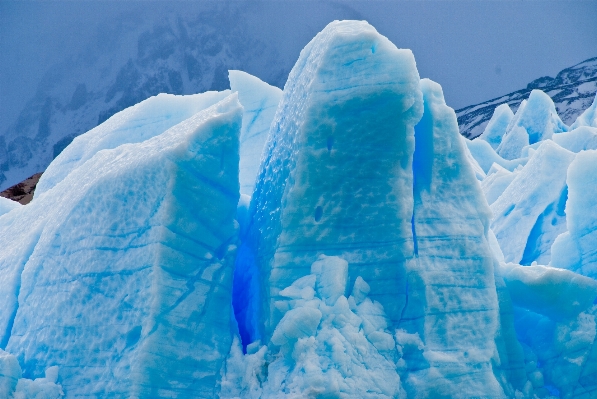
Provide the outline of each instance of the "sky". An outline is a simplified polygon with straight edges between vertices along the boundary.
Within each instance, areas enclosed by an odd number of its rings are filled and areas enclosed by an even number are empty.
[[[490,99],[525,87],[531,81],[542,76],[554,76],[561,70],[597,55],[597,1],[318,1],[232,1],[233,5],[243,7],[250,26],[248,34],[268,43],[290,68],[307,42],[333,19],[365,19],[400,48],[409,48],[413,51],[421,77],[428,77],[442,85],[448,105],[456,109]],[[33,97],[45,73],[53,66],[85,50],[88,43],[117,17],[139,14],[148,21],[159,21],[165,10],[183,14],[189,10],[204,7],[207,2],[177,1],[24,1],[0,0],[0,131],[14,121],[29,99]],[[221,30],[237,22],[232,18],[222,22]],[[257,70],[250,73],[267,76],[266,72]]]

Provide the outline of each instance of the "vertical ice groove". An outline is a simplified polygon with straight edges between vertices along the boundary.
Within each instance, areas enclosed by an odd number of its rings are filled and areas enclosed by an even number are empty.
[[[258,265],[262,287],[262,314],[265,336],[269,336],[283,314],[273,306],[279,292],[299,277],[309,274],[310,265],[323,253],[344,258],[349,262],[349,286],[359,274],[371,285],[373,298],[381,302],[392,321],[397,322],[405,300],[405,262],[413,256],[411,221],[412,213],[412,177],[411,166],[414,143],[413,127],[422,114],[421,94],[418,86],[419,78],[412,53],[408,50],[400,50],[364,21],[337,21],[330,24],[308,44],[291,72],[270,131],[269,139],[251,205],[251,222],[248,239]]]

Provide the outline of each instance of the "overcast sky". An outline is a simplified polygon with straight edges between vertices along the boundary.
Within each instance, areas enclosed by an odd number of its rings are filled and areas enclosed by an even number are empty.
[[[335,19],[366,19],[400,48],[409,48],[413,50],[421,77],[428,77],[442,84],[448,105],[456,109],[523,88],[531,81],[545,75],[554,76],[562,69],[597,55],[597,1],[575,1],[337,1],[333,2],[293,1],[244,2],[253,29],[249,33],[267,41],[291,64],[308,41],[329,22]],[[102,25],[124,12],[140,10],[158,20],[165,9],[174,8],[180,13],[198,6],[194,2],[138,1],[88,1],[80,2],[58,1],[31,2],[0,0],[0,113],[1,125],[12,122],[27,100],[33,96],[41,78],[49,67],[82,50]]]

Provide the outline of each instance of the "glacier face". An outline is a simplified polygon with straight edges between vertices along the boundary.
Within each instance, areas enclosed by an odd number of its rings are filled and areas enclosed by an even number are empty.
[[[472,142],[460,136],[455,112],[446,105],[440,84],[420,78],[411,51],[398,49],[365,21],[333,21],[304,48],[282,92],[243,72],[229,71],[231,90],[187,96],[159,95],[125,110],[73,141],[50,165],[31,204],[23,206],[0,199],[0,337],[0,394],[14,399],[39,397],[234,398],[330,397],[339,398],[593,398],[597,392],[595,217],[594,170],[597,160],[597,135],[592,106],[569,128],[560,119],[549,96],[536,90],[514,115],[507,105],[497,108],[484,134]]]

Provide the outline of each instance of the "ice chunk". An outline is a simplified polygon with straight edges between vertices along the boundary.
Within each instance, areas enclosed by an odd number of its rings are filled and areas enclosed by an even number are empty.
[[[58,399],[64,396],[61,386],[57,384],[58,374],[58,366],[49,367],[45,372],[45,378],[37,378],[33,380],[22,378],[22,371],[16,357],[0,349],[0,397],[8,399]]]
[[[67,397],[216,397],[220,370],[232,342],[231,320],[232,272],[238,228],[235,217],[239,195],[238,170],[238,148],[242,108],[234,94],[149,140],[98,152],[35,201],[0,217],[0,292],[3,306],[0,310],[0,330],[6,350],[21,359],[25,378],[40,375],[47,366],[60,365],[60,380]]]
[[[259,169],[261,158],[275,112],[282,96],[282,92],[279,88],[269,85],[258,78],[243,71],[229,70],[230,90],[238,92],[239,100],[244,109],[242,126],[240,138],[240,154],[239,177],[241,194],[252,196],[256,177]]]
[[[126,143],[138,143],[158,135],[186,119],[220,101],[230,94],[230,91],[222,91],[183,96],[167,94],[159,94],[141,102],[114,115],[105,122],[86,133],[77,137],[53,160],[44,173],[37,184],[34,199],[38,197],[56,185],[75,169],[83,164],[98,152],[105,149],[112,149]]]
[[[267,337],[284,314],[274,306],[280,291],[297,279],[310,273],[311,264],[323,253],[341,257],[348,262],[349,286],[360,274],[370,285],[373,298],[381,303],[392,321],[397,321],[405,301],[405,263],[413,254],[411,226],[412,206],[412,178],[411,165],[414,142],[414,126],[422,114],[422,101],[415,61],[410,50],[400,50],[368,24],[361,21],[337,21],[331,23],[306,46],[289,76],[271,131],[251,206],[251,225],[246,242],[259,268],[263,290],[261,317]],[[249,300],[238,300],[249,308]]]
[[[16,357],[0,349],[0,397],[5,398],[9,398],[14,392],[16,388],[18,380],[22,377],[22,372],[20,366]]]
[[[491,226],[499,242],[506,261],[528,265],[535,261],[545,264],[549,263],[552,243],[558,235],[566,230],[566,216],[564,212],[568,190],[566,183],[566,173],[568,166],[574,158],[574,154],[560,147],[551,140],[547,140],[542,143],[538,150],[534,153],[525,167],[521,170],[496,201],[492,203],[491,208],[493,215]]]
[[[590,107],[583,112],[570,127],[571,130],[576,129],[582,126],[588,126],[597,127],[597,92],[595,98],[593,102]]]
[[[298,293],[315,286],[315,279],[333,281],[334,292],[346,292],[346,285],[340,287],[340,282],[346,280],[325,276],[325,270],[340,269],[341,274],[347,270],[346,261],[339,257],[324,257],[312,264],[312,269],[324,274],[310,274],[299,279],[280,292],[286,297],[279,301],[295,302],[297,306],[287,312],[274,329],[270,345],[248,351],[244,356],[238,343],[232,349],[223,372],[221,398],[241,397],[246,398],[319,397],[360,398],[406,398],[396,367],[396,362],[399,358],[394,337],[388,328],[388,320],[383,307],[363,295],[368,285],[359,275],[355,290],[360,290],[362,297],[358,308],[351,308],[352,297],[347,299],[342,293],[331,307],[326,304],[327,289],[317,291],[315,296],[308,301],[297,301]]]
[[[554,103],[549,96],[540,90],[537,89],[532,91],[526,103],[521,104],[516,114],[510,123],[500,145],[497,150],[498,154],[506,159],[514,159],[520,157],[522,148],[527,145],[536,143],[551,138],[554,133],[559,133],[568,131],[568,127],[563,123],[557,114]]]
[[[318,260],[311,265],[311,273],[317,275],[317,291],[319,295],[328,306],[333,306],[339,297],[344,295],[348,276],[348,263],[343,259],[336,257],[328,257],[322,254]]]
[[[597,246],[597,196],[597,176],[595,172],[597,165],[597,151],[590,150],[579,153],[568,169],[567,181],[568,185],[568,200],[566,205],[567,225],[569,236],[564,236],[554,244],[553,249],[555,258],[553,264],[567,269],[574,270],[586,276],[597,278],[597,254],[595,250]]]
[[[12,210],[17,208],[21,206],[21,204],[15,201],[2,197],[0,197],[0,216],[11,211]]]
[[[461,140],[454,111],[445,104],[440,85],[424,78],[420,84],[424,99],[425,114],[415,128],[415,151],[413,163],[414,183],[414,201],[413,232],[415,239],[415,259],[409,264],[408,301],[399,327],[408,333],[420,335],[424,345],[423,351],[414,351],[404,356],[408,370],[405,386],[410,395],[424,397],[505,397],[502,389],[492,372],[492,358],[496,350],[495,343],[499,312],[493,271],[494,257],[486,236],[489,224],[490,212],[472,169],[466,160],[464,146]]]
[[[488,123],[483,133],[477,138],[485,141],[490,144],[493,149],[496,151],[500,144],[508,126],[514,116],[514,114],[507,103],[497,106],[496,107],[491,118]]]

